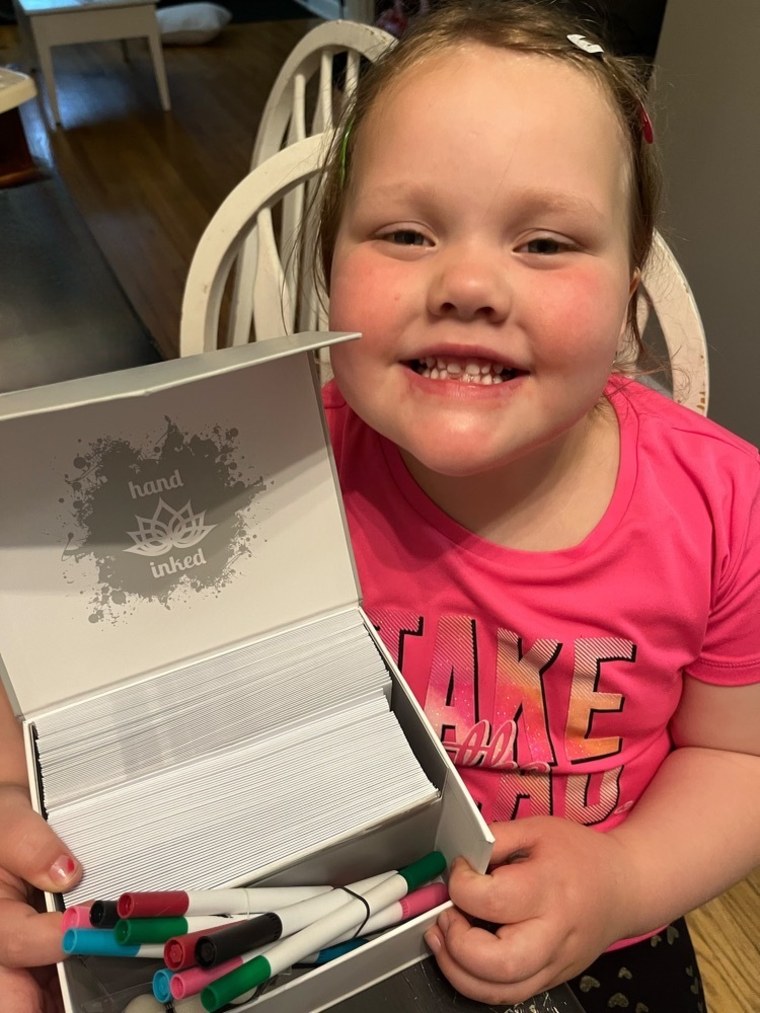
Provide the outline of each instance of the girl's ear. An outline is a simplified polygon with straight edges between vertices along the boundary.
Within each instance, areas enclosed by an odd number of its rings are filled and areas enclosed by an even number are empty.
[[[641,280],[641,271],[637,266],[632,273],[629,288],[629,298],[632,297],[638,288]]]

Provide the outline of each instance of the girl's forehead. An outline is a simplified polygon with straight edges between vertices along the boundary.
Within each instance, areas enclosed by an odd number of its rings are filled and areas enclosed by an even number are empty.
[[[627,167],[629,160],[621,119],[607,90],[591,70],[587,72],[574,63],[557,57],[468,42],[424,55],[402,70],[377,96],[357,134],[357,155],[361,160],[362,148],[371,148],[375,160],[383,147],[389,155],[395,142],[420,148],[431,135],[455,147],[490,139],[497,149],[500,138],[504,138],[506,148],[515,144],[545,143],[547,154],[615,159]]]
[[[549,54],[530,52],[472,41],[466,41],[421,55],[389,80],[378,96],[370,113],[381,111],[390,103],[414,101],[415,95],[437,90],[444,94],[465,96],[483,86],[497,101],[506,102],[534,92],[538,82],[542,96],[559,93],[572,101],[589,102],[618,120],[618,113],[609,94],[590,64],[587,71],[576,61]],[[588,61],[598,59],[589,55]]]

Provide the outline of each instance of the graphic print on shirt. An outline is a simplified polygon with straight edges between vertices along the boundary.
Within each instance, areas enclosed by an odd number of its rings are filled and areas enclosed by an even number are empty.
[[[510,629],[492,630],[466,615],[441,615],[435,622],[413,612],[387,609],[370,611],[373,623],[418,697],[434,729],[488,822],[532,815],[559,815],[590,826],[607,819],[619,807],[622,766],[614,761],[622,751],[622,737],[599,729],[599,717],[622,715],[625,696],[608,688],[613,665],[632,665],[636,660],[636,646],[629,640],[611,637],[580,638],[568,644],[544,637],[530,641]],[[424,685],[420,683],[420,671],[427,673]]]

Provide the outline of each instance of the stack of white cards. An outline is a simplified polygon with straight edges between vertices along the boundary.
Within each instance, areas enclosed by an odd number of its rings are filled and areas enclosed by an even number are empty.
[[[38,756],[42,773],[45,809],[50,822],[84,864],[86,879],[66,897],[69,903],[109,896],[115,890],[200,889],[238,881],[265,867],[432,802],[439,795],[421,769],[389,706],[390,678],[384,662],[357,611],[333,615],[171,671],[154,673],[142,680],[41,716],[36,722]]]

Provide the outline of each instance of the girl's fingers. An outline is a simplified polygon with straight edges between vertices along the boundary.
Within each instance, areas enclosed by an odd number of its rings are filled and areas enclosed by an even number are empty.
[[[34,972],[19,970],[0,968],[0,991],[3,1013],[63,1013],[63,1005],[55,971],[46,970],[37,976]]]
[[[81,869],[43,819],[32,810],[22,788],[7,785],[0,787],[0,867],[0,965],[4,970],[47,965],[62,958],[61,941],[61,914],[40,914],[29,904],[31,883],[40,888],[57,891],[73,884],[81,874]],[[34,995],[36,1005],[21,1006],[21,998],[13,1000],[24,1013],[39,1007],[43,993],[38,989],[32,976],[20,973],[6,977],[14,995]],[[14,1007],[5,1003],[5,992],[0,988],[3,1012]]]
[[[464,859],[459,858],[453,863],[448,883],[450,897],[457,907],[472,917],[500,925],[520,922],[536,914],[541,895],[540,873],[533,858],[544,834],[550,833],[553,824],[539,819],[528,819],[505,823],[495,823],[490,826],[495,838],[489,871],[485,874],[476,873]]]
[[[534,953],[524,954],[524,947],[514,946],[512,935],[508,929],[500,929],[498,935],[472,925],[456,910],[444,912],[436,925],[426,932],[425,938],[442,972],[457,991],[477,1001],[493,1005],[512,1004],[521,1002],[552,986],[547,970]]]
[[[62,959],[64,955],[61,948],[62,928],[62,915],[57,913],[39,913],[21,900],[13,899],[3,896],[0,901],[0,968],[7,969],[30,967],[40,967],[51,964]],[[6,1013],[6,1008],[3,1004],[2,1009]]]
[[[3,829],[0,839],[0,870],[5,870],[40,889],[52,892],[65,891],[77,883],[83,873],[81,867],[75,858],[41,816],[34,812],[23,789],[14,785],[2,785],[0,789],[0,825]]]
[[[454,908],[446,911],[439,918],[437,925],[447,956],[461,968],[465,968],[474,979],[496,983],[515,983],[531,978],[540,971],[544,963],[542,948],[538,946],[526,946],[524,940],[533,938],[536,933],[534,923],[528,922],[518,926],[501,926],[492,930],[473,923],[462,913]]]
[[[536,915],[537,909],[537,888],[532,864],[528,861],[493,868],[486,874],[476,873],[464,859],[457,858],[452,865],[448,881],[449,896],[458,909],[473,918],[496,925],[514,924]]]

